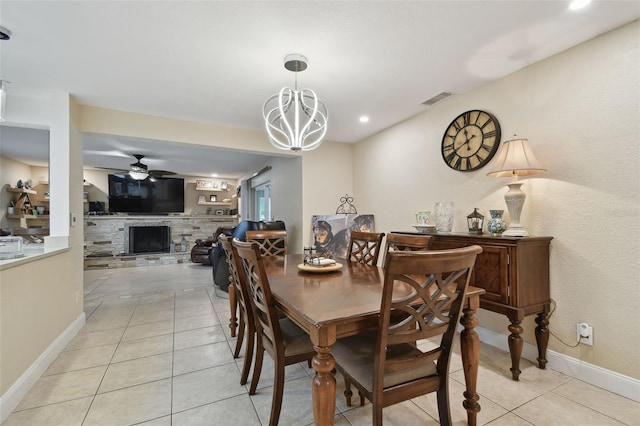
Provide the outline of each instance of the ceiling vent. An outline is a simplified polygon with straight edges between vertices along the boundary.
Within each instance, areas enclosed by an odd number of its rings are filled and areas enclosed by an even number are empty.
[[[437,95],[436,95],[429,99],[423,102],[422,105],[429,106],[431,106],[444,100],[452,95],[452,93],[448,92],[442,92]]]

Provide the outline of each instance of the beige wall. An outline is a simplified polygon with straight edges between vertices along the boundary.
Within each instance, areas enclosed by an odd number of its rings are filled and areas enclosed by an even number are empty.
[[[432,210],[435,201],[454,201],[456,205],[454,231],[466,231],[465,217],[476,207],[488,218],[488,209],[506,209],[503,197],[507,179],[485,177],[490,166],[475,172],[463,173],[450,170],[441,159],[440,146],[444,130],[458,114],[471,109],[483,109],[495,114],[502,126],[503,141],[511,139],[513,134],[529,139],[532,150],[549,172],[524,181],[523,189],[527,196],[521,220],[531,234],[554,236],[551,246],[551,295],[558,305],[549,323],[551,331],[567,342],[576,342],[576,322],[588,322],[594,329],[594,346],[567,347],[551,336],[549,349],[631,377],[640,378],[640,331],[635,325],[640,323],[640,266],[639,175],[640,141],[640,54],[638,44],[640,24],[636,22],[543,61],[465,95],[453,97],[415,117],[357,144],[354,156],[354,191],[361,210],[376,213],[376,228],[383,231],[410,230],[417,210]],[[481,325],[506,334],[507,318],[481,310],[478,316]],[[526,341],[535,345],[532,317],[524,322]]]
[[[57,150],[58,154],[51,162],[51,180],[56,182],[54,186],[66,194],[67,205],[57,211],[51,221],[57,221],[56,236],[68,243],[68,251],[0,271],[0,393],[3,397],[9,389],[43,353],[83,313],[83,229],[81,217],[76,227],[69,227],[69,212],[82,213],[82,139],[77,127],[77,109],[72,99],[67,94],[55,93],[51,113],[47,123],[51,130],[50,142],[51,150]],[[57,108],[61,104],[66,104],[64,114]]]

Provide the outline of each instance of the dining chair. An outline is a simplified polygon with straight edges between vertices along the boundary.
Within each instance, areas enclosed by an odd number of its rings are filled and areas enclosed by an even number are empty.
[[[254,369],[249,392],[250,396],[255,394],[262,368],[264,352],[266,351],[274,360],[274,386],[269,424],[271,426],[277,425],[280,416],[284,386],[284,380],[285,366],[304,361],[310,361],[316,353],[307,334],[288,318],[279,318],[266,274],[262,255],[258,244],[254,242],[244,242],[237,240],[232,240],[232,246],[241,266],[238,270],[240,282],[245,281],[251,303],[257,336],[257,342]]]
[[[239,318],[238,331],[235,349],[233,354],[234,358],[238,358],[243,343],[246,339],[246,346],[240,384],[242,385],[246,384],[253,357],[255,337],[255,323],[251,306],[249,291],[244,280],[240,281],[240,276],[238,272],[241,267],[238,258],[235,254],[232,245],[230,237],[224,235],[220,235],[217,240],[222,246],[224,252],[229,266],[230,276],[230,289],[233,286],[237,301],[240,308],[239,313]]]
[[[376,266],[380,252],[381,243],[385,234],[383,233],[352,231],[350,235],[349,248],[347,254],[347,259],[349,262],[360,263]]]
[[[385,244],[384,256],[382,264],[386,267],[389,252],[394,251],[423,251],[429,249],[433,241],[433,237],[428,235],[417,235],[394,233],[390,233],[386,235]]]
[[[278,255],[287,255],[287,234],[286,230],[254,230],[246,232],[246,242],[256,242],[259,246],[261,255],[265,256]]]
[[[361,406],[366,398],[372,403],[374,425],[382,425],[382,411],[385,407],[429,393],[436,391],[440,425],[451,425],[448,389],[448,372],[454,337],[464,298],[476,257],[483,249],[478,246],[470,246],[458,249],[417,252],[389,252],[385,274],[381,307],[377,330],[340,339],[333,346],[332,353],[336,362],[336,369],[344,376],[347,405],[351,405],[351,383],[359,390]],[[393,290],[399,287],[410,290],[411,294],[400,299],[393,300]],[[422,349],[413,342],[429,338],[429,349]]]

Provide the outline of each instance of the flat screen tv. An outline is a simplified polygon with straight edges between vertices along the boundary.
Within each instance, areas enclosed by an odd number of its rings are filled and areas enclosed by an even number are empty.
[[[180,178],[150,178],[140,181],[132,179],[128,174],[108,174],[109,192],[109,212],[114,212],[142,214],[162,214],[184,212],[184,180]]]

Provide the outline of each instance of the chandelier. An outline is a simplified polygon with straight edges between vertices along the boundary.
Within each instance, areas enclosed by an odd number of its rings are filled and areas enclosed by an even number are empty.
[[[286,56],[284,65],[286,69],[295,73],[295,84],[294,89],[282,88],[278,94],[272,96],[265,101],[263,108],[263,113],[269,140],[276,148],[295,151],[306,151],[315,149],[320,145],[327,129],[328,112],[325,106],[318,98],[315,92],[310,89],[297,89],[297,73],[303,71],[307,68],[307,58],[298,54],[291,54]]]

